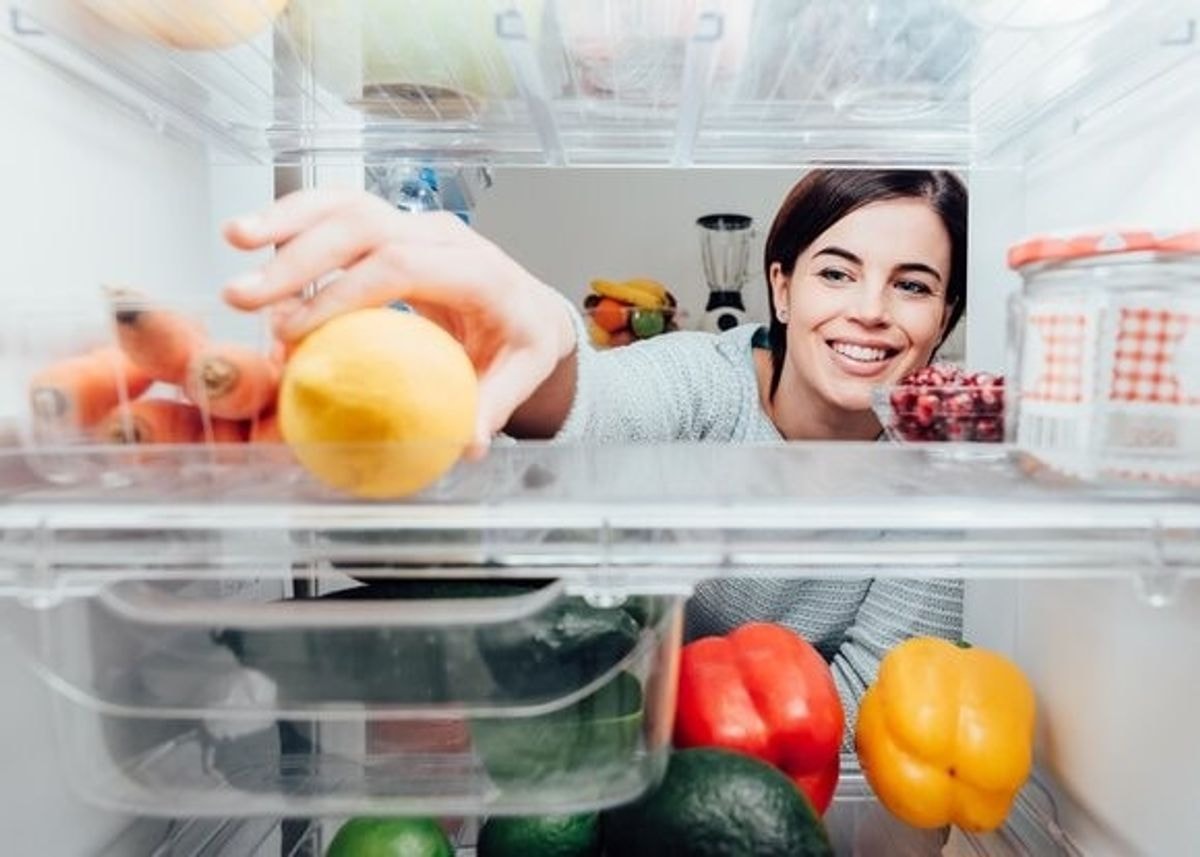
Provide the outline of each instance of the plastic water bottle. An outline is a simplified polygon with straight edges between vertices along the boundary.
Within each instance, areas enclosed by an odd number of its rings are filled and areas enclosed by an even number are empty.
[[[429,167],[416,167],[408,165],[369,168],[367,174],[367,186],[369,191],[383,198],[400,210],[414,212],[443,210],[443,205],[439,190],[439,184],[436,171]]]

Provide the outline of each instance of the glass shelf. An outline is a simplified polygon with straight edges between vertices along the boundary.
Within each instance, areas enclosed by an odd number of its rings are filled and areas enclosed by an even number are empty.
[[[359,503],[323,489],[286,458],[286,449],[248,447],[215,460],[204,447],[181,448],[142,471],[107,468],[105,456],[129,454],[86,447],[0,457],[0,590],[44,598],[91,593],[106,581],[195,575],[197,568],[258,576],[266,569],[354,564],[356,576],[387,575],[402,567],[424,575],[563,578],[575,589],[684,593],[699,579],[712,576],[830,576],[1137,577],[1161,587],[1200,572],[1200,492],[1142,483],[1090,485],[1055,476],[1015,450],[999,445],[893,444],[655,445],[574,446],[522,443],[494,448],[483,462],[463,462],[432,489],[403,502]],[[75,459],[92,467],[90,478],[63,487],[34,475],[51,461],[59,475]]]
[[[837,854],[904,854],[913,857],[1070,857],[1079,853],[1057,824],[1054,803],[1035,782],[1022,791],[1006,824],[993,833],[975,834],[954,830],[948,836],[942,831],[918,831],[891,817],[873,797],[852,756],[845,756],[837,794],[824,820]],[[267,818],[246,820],[180,819],[141,820],[132,825],[97,853],[96,857],[137,857],[167,853],[182,857],[315,857],[323,852],[343,819],[279,821]],[[452,821],[457,857],[474,857],[479,820]]]
[[[361,0],[322,5],[316,0],[223,0],[211,10],[167,0],[12,0],[10,35],[16,42],[97,87],[160,128],[200,139],[239,158],[287,164],[309,157],[495,164],[858,164],[979,166],[1001,161],[1012,146],[1039,139],[1039,129],[1071,134],[1071,117],[1090,116],[1195,57],[1195,27],[1182,0],[1081,0],[1052,4],[1029,0],[599,0],[473,0],[455,3]]]

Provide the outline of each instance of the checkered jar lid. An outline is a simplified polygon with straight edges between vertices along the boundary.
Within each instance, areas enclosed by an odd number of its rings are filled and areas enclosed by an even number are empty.
[[[1067,235],[1046,235],[1034,237],[1013,245],[1008,251],[1007,260],[1009,267],[1015,270],[1034,265],[1067,262],[1128,253],[1200,254],[1200,229],[1180,230],[1143,230],[1132,229],[1099,231]]]

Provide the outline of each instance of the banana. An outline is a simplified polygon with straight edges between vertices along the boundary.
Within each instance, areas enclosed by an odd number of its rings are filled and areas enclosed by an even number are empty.
[[[667,302],[665,289],[660,293],[648,288],[643,285],[643,281],[616,282],[604,280],[593,280],[590,285],[593,291],[603,296],[612,298],[639,308],[650,309],[660,309],[666,306]]]
[[[653,279],[641,277],[637,277],[625,281],[626,284],[641,288],[665,301],[667,298],[668,290],[663,284]]]

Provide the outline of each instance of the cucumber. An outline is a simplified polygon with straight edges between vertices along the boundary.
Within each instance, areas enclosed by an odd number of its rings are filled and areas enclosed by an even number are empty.
[[[553,780],[563,784],[591,779],[614,766],[624,766],[634,755],[642,735],[644,699],[640,682],[630,673],[620,673],[593,694],[571,705],[539,716],[478,718],[471,722],[471,734],[485,768],[493,780],[503,787],[534,788]]]
[[[595,608],[576,596],[559,599],[532,616],[509,623],[453,626],[443,629],[420,627],[307,628],[303,627],[217,629],[212,632],[213,641],[229,649],[242,665],[259,670],[277,682],[280,703],[316,703],[330,701],[406,704],[454,702],[463,704],[548,701],[577,690],[618,665],[636,646],[642,626],[626,608]],[[318,601],[472,599],[528,595],[551,583],[543,580],[392,579],[321,596]],[[643,623],[650,614],[639,603],[639,615]],[[287,610],[287,601],[276,606]]]

